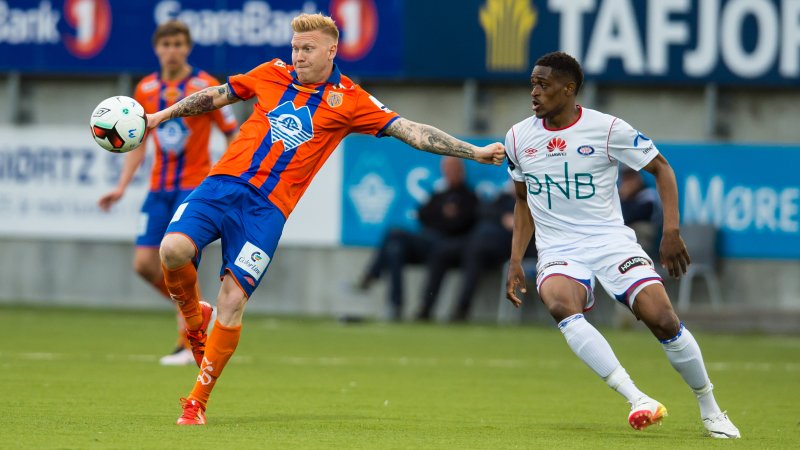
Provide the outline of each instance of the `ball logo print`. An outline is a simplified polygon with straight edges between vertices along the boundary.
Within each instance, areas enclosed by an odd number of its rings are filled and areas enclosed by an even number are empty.
[[[115,96],[102,101],[94,110],[90,118],[90,128],[94,139],[103,149],[115,153],[125,153],[138,147],[142,142],[146,133],[146,122],[144,109],[137,101],[132,98],[124,96]]]
[[[73,55],[82,59],[88,59],[98,54],[105,47],[111,31],[112,21],[111,7],[108,0],[66,0],[63,7],[65,22],[74,30],[74,34],[64,33],[62,37],[67,50]]]
[[[366,56],[372,48],[376,40],[378,32],[378,18],[377,9],[374,0],[332,0],[329,10],[336,23],[340,25],[341,33],[338,50],[338,56],[347,61],[356,61]]]

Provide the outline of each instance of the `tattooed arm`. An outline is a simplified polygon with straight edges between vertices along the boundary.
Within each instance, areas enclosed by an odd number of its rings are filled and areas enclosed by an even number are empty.
[[[147,114],[147,124],[148,128],[154,128],[164,121],[179,117],[184,117],[198,115],[206,113],[241,100],[231,90],[227,84],[217,86],[209,87],[195,93],[183,99],[170,107],[152,114]]]
[[[479,147],[460,140],[432,126],[411,121],[400,117],[392,123],[383,133],[396,138],[415,148],[432,153],[447,156],[451,156],[474,160],[482,163],[500,165],[505,157],[505,151],[503,145],[499,143],[494,143],[484,147]]]

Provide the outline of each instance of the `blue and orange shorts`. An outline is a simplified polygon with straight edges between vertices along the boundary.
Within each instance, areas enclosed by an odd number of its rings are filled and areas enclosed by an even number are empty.
[[[204,247],[221,237],[222,251],[222,265],[220,269],[220,279],[228,272],[233,276],[248,299],[260,283],[274,255],[286,221],[282,211],[248,183],[235,177],[224,175],[207,177],[177,209],[167,229],[167,233],[180,233],[192,240],[197,250],[193,263],[198,266]]]

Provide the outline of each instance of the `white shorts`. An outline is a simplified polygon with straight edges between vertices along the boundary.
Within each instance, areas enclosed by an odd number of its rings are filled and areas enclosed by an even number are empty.
[[[537,265],[537,291],[539,291],[543,282],[554,275],[562,275],[573,279],[583,285],[587,291],[587,301],[584,310],[589,310],[594,304],[593,291],[596,277],[610,296],[631,309],[636,296],[645,286],[662,282],[661,278],[656,272],[652,261],[638,243],[621,239],[618,243],[598,248],[583,248],[549,254],[540,254]]]

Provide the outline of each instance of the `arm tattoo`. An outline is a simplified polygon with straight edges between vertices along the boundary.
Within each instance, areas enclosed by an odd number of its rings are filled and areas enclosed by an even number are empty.
[[[214,97],[213,88],[206,88],[187,97],[175,104],[169,118],[171,119],[179,117],[194,116],[218,109],[214,104]]]
[[[229,89],[227,84],[219,86],[217,91],[219,95],[225,95],[227,100],[230,101],[237,101],[238,99],[233,92]]]
[[[474,149],[471,145],[459,140],[440,130],[429,125],[417,123],[401,118],[392,123],[386,131],[387,135],[393,136],[402,141],[418,149],[437,154],[448,156],[453,156],[468,159],[475,159]]]

